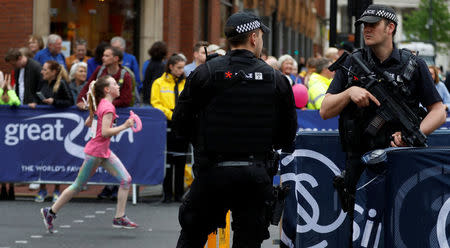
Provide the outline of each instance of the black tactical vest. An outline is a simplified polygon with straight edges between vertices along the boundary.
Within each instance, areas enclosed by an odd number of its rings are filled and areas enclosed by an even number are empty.
[[[390,138],[393,133],[400,130],[400,124],[393,122],[385,123],[383,127],[374,135],[370,135],[365,131],[368,126],[370,121],[376,116],[376,112],[377,106],[371,101],[370,107],[358,108],[356,104],[351,101],[344,109],[341,113],[339,119],[339,131],[343,150],[347,152],[366,152],[370,150],[389,147],[390,143]],[[398,95],[398,99],[402,99],[410,106],[419,106],[419,102],[412,92],[413,91],[411,81],[412,76],[417,66],[416,58],[410,51],[401,49],[400,51],[400,63],[390,66],[387,71],[392,75],[397,83],[405,89],[403,93]],[[377,70],[375,63],[371,57],[370,52],[366,49],[359,49],[352,54],[364,61],[366,65],[378,75],[383,72]],[[362,87],[362,82],[349,73],[348,74],[347,82],[345,89],[354,86]],[[355,62],[351,62],[352,67],[350,69],[358,75],[364,75],[362,69],[358,67]]]
[[[274,70],[261,60],[254,58],[244,58],[237,56],[231,56],[227,55],[210,60],[206,63],[210,74],[210,79],[207,86],[211,95],[209,102],[199,116],[199,128],[197,138],[197,144],[212,160],[219,161],[258,158],[264,156],[272,148],[275,122],[275,91]]]

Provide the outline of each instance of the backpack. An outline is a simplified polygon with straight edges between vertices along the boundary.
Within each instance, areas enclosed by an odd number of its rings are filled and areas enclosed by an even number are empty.
[[[130,105],[130,107],[136,105],[138,105],[140,102],[140,98],[139,93],[137,87],[135,76],[133,72],[128,67],[124,66],[122,66],[121,70],[120,77],[117,83],[119,84],[120,88],[122,87],[125,74],[127,71],[130,75],[132,80],[132,99]],[[101,76],[103,72],[106,67],[103,64],[97,74],[96,79],[97,79]]]

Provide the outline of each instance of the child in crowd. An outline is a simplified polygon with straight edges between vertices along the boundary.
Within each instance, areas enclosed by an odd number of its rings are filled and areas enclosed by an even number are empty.
[[[6,74],[3,81],[3,74],[0,70],[0,105],[20,106],[20,101],[16,93],[11,85],[11,76],[10,74]],[[6,187],[6,183],[2,183],[1,186],[0,200],[13,200],[15,199],[14,188],[14,184],[12,183],[9,184],[9,192],[7,193]]]
[[[131,177],[119,158],[110,150],[110,138],[124,130],[134,125],[134,120],[130,118],[120,126],[114,126],[117,115],[112,101],[120,95],[119,86],[112,76],[104,76],[91,83],[89,88],[88,97],[90,114],[85,123],[89,127],[91,126],[94,118],[94,113],[98,116],[95,137],[90,140],[86,145],[84,150],[85,154],[85,158],[75,182],[63,191],[61,195],[52,207],[46,207],[41,209],[41,213],[46,227],[51,234],[53,231],[53,221],[56,217],[56,213],[76,194],[80,191],[83,185],[85,185],[89,178],[96,170],[100,166],[104,167],[108,172],[120,181],[120,188],[118,192],[117,204],[115,216],[113,220],[113,227],[132,229],[136,228],[138,225],[130,220],[125,214],[125,209],[131,181]]]

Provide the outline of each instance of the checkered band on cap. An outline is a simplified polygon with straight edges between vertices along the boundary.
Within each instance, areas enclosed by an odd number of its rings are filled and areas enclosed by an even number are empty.
[[[261,25],[259,21],[255,21],[251,22],[243,24],[236,26],[236,30],[239,34],[242,33],[248,32],[259,28],[261,27]]]
[[[398,23],[398,20],[396,14],[385,10],[376,10],[376,11],[372,9],[369,9],[365,10],[362,16],[376,16],[384,18],[392,21],[396,23]]]

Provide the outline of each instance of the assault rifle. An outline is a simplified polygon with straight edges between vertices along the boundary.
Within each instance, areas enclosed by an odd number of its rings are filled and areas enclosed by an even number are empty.
[[[408,90],[405,85],[401,85],[395,81],[393,77],[386,71],[379,73],[382,78],[377,78],[377,75],[372,71],[356,56],[346,52],[334,63],[328,69],[334,71],[340,68],[348,72],[362,82],[362,86],[378,99],[380,105],[376,111],[376,116],[370,122],[364,133],[375,136],[386,122],[395,121],[401,124],[402,141],[409,146],[420,147],[427,147],[427,136],[420,131],[420,124],[425,114],[425,110],[417,105],[416,109],[412,106],[408,106],[406,102],[402,99]],[[351,57],[363,71],[365,75],[358,75],[342,64],[348,55]]]

